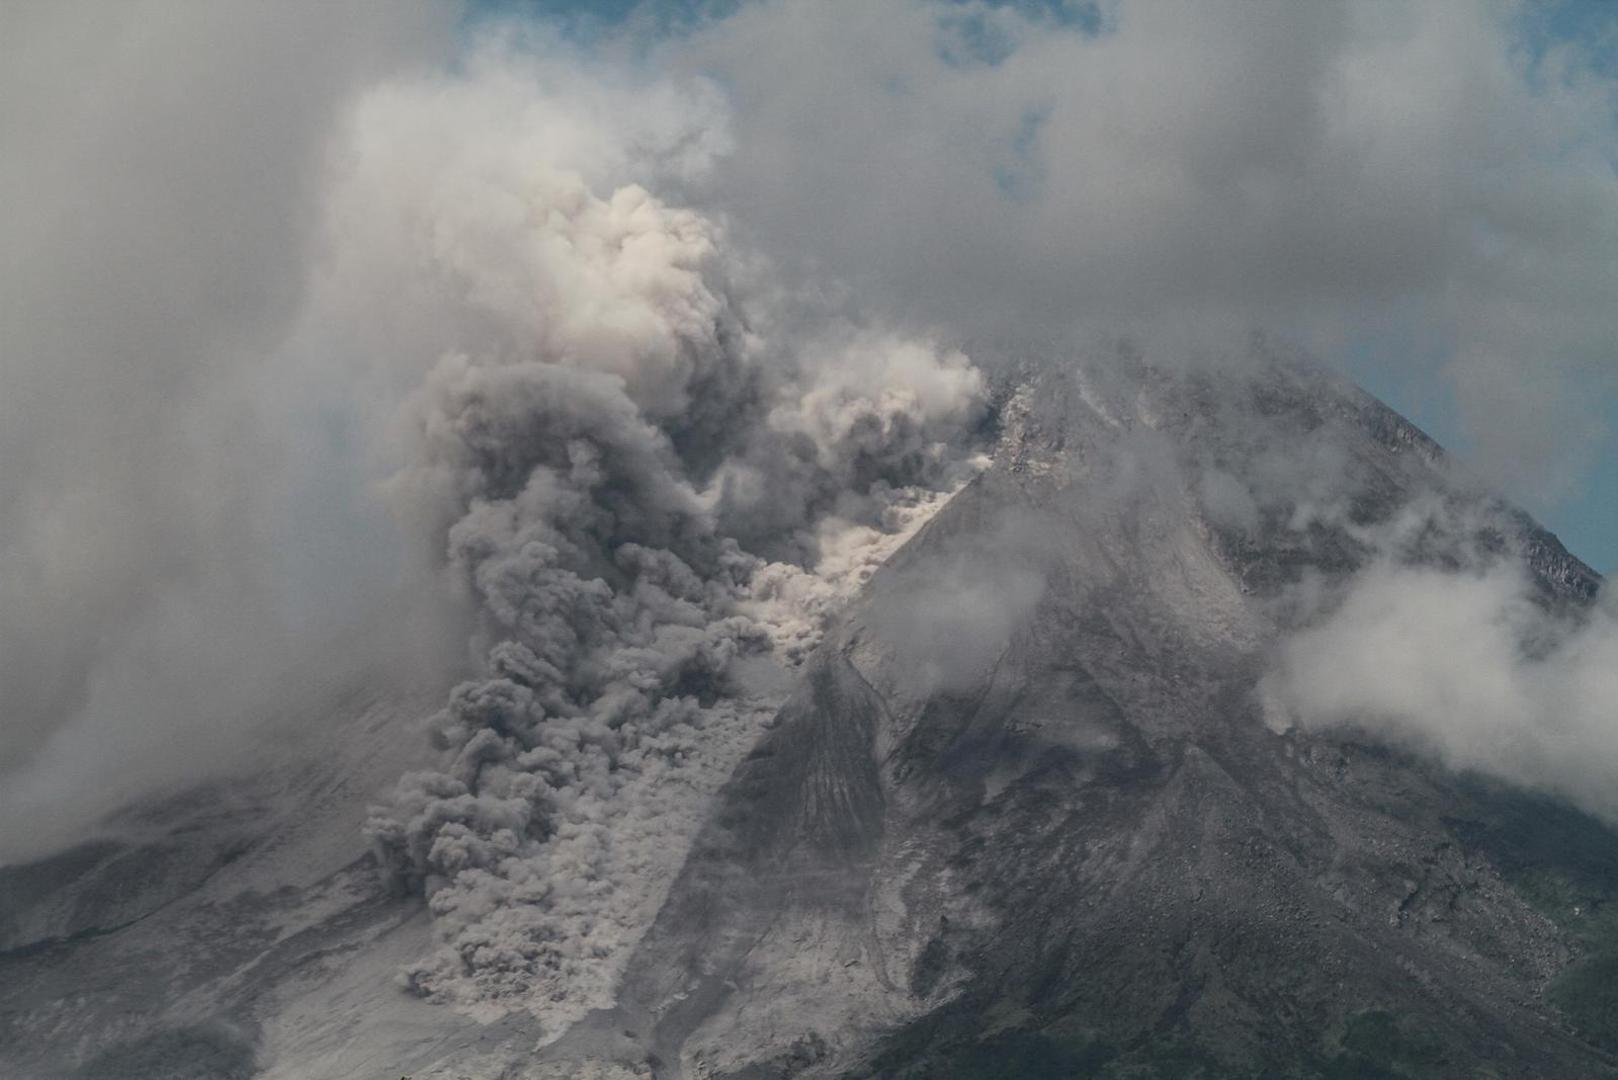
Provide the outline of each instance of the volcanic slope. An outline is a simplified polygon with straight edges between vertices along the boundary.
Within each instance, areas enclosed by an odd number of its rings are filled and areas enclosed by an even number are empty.
[[[201,1080],[382,1078],[396,1080],[404,1065],[447,1057],[467,1063],[509,1026],[486,1028],[402,993],[394,982],[398,968],[431,948],[430,926],[419,901],[398,894],[384,877],[361,831],[368,805],[401,772],[431,761],[419,720],[443,700],[444,685],[424,678],[416,686],[393,672],[287,694],[299,706],[268,734],[252,769],[138,803],[107,818],[97,836],[57,854],[0,867],[0,1076],[8,1080]]]
[[[1596,909],[1618,893],[1618,834],[1560,802],[1453,772],[1347,732],[1305,732],[1265,707],[1262,680],[1277,644],[1358,571],[1386,559],[1450,569],[1507,559],[1523,566],[1544,609],[1577,617],[1601,580],[1528,518],[1462,477],[1428,437],[1371,397],[1327,375],[1273,355],[1236,376],[1156,369],[1126,357],[1102,378],[1073,371],[1038,375],[1001,400],[996,461],[880,570],[807,665],[799,690],[723,792],[721,804],[629,967],[618,1007],[579,1024],[524,1075],[573,1076],[586,1060],[604,1077],[1616,1077],[1614,1009],[1599,977],[1602,942],[1564,919],[1569,895]]]

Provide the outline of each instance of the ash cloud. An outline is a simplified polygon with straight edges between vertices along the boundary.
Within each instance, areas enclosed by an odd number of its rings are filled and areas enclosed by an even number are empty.
[[[404,778],[369,826],[385,862],[402,883],[427,893],[442,946],[403,975],[413,991],[477,1011],[530,1008],[552,1029],[610,1000],[618,969],[654,914],[712,795],[779,704],[746,666],[801,658],[876,552],[885,553],[970,470],[985,381],[965,355],[923,339],[837,317],[810,338],[794,335],[761,260],[736,252],[720,223],[614,176],[656,174],[660,147],[640,141],[593,181],[550,146],[510,155],[503,127],[476,125],[488,95],[508,93],[529,60],[496,43],[463,81],[395,85],[361,108],[350,167],[359,195],[403,157],[412,169],[381,208],[340,197],[345,228],[370,209],[388,219],[354,231],[400,238],[411,247],[387,265],[404,291],[474,327],[466,349],[441,356],[405,404],[394,434],[408,461],[387,484],[401,515],[441,543],[445,567],[481,612],[482,675],[459,686],[430,726],[445,766]],[[521,116],[567,111],[534,79]],[[446,98],[471,105],[474,116],[432,106]]]

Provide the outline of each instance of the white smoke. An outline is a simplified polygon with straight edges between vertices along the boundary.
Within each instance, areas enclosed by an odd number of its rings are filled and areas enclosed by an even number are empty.
[[[1618,621],[1609,598],[1587,607],[1552,597],[1531,578],[1519,541],[1499,532],[1500,520],[1476,505],[1469,514],[1442,500],[1418,498],[1382,525],[1359,527],[1337,520],[1371,555],[1370,565],[1337,587],[1307,581],[1287,598],[1308,623],[1285,637],[1260,688],[1271,727],[1362,732],[1439,760],[1451,768],[1475,772],[1568,799],[1585,810],[1618,822]],[[1320,518],[1318,511],[1299,522],[1304,527]]]

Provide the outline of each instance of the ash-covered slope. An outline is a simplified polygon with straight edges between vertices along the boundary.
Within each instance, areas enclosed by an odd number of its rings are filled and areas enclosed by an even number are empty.
[[[265,737],[254,767],[171,796],[145,801],[109,818],[96,838],[44,859],[0,866],[0,1076],[10,1080],[236,1080],[254,1076],[307,1080],[319,1077],[398,1077],[400,1063],[451,1057],[472,1061],[485,1041],[499,1033],[397,991],[397,967],[431,949],[431,935],[421,904],[398,893],[381,871],[360,828],[379,788],[430,757],[419,721],[443,698],[444,686],[425,680],[414,686],[393,675],[287,692],[299,706]]]
[[[1603,1006],[1577,996],[1599,937],[1568,920],[1618,894],[1618,837],[1583,813],[1339,733],[1301,730],[1265,700],[1264,679],[1275,645],[1364,567],[1380,560],[1453,569],[1499,559],[1525,566],[1544,610],[1577,613],[1600,580],[1527,518],[1456,479],[1429,438],[1359,391],[1287,363],[1265,362],[1235,381],[1124,365],[1105,381],[1048,374],[1003,401],[997,460],[882,569],[810,662],[795,696],[723,792],[721,805],[628,969],[617,1009],[591,1017],[546,1051],[538,1075],[574,1076],[587,1060],[604,1075],[711,1077],[1246,1076],[1589,1077],[1618,1074],[1602,1042]]]

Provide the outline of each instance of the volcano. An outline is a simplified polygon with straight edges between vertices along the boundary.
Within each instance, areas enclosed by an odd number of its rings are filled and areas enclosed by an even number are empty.
[[[1527,516],[1472,481],[1417,427],[1339,378],[1263,351],[1235,373],[1151,366],[1138,358],[1006,375],[987,422],[993,460],[874,573],[796,670],[784,704],[715,797],[695,842],[623,968],[613,1002],[551,1036],[521,1010],[454,1009],[410,997],[391,975],[427,942],[431,922],[418,895],[401,894],[363,842],[357,824],[381,780],[428,756],[404,735],[436,689],[334,688],[315,744],[288,748],[257,779],[131,810],[105,838],[0,875],[0,1074],[23,1077],[729,1077],[1456,1077],[1617,1077],[1618,832],[1553,794],[1516,788],[1354,726],[1301,724],[1269,684],[1278,648],[1315,621],[1368,567],[1390,563],[1458,573],[1481,561],[1518,567],[1546,615],[1576,622],[1595,600],[1602,580]]]

